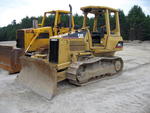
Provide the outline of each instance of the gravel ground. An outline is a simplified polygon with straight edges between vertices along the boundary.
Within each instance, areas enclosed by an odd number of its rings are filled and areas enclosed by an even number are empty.
[[[123,57],[125,64],[124,71],[116,76],[102,80],[86,86],[81,87],[77,87],[69,84],[65,81],[60,84],[59,83],[58,94],[50,101],[36,94],[28,89],[18,86],[15,82],[16,74],[12,75],[8,75],[6,71],[0,69],[0,113],[150,113],[150,42],[143,42],[141,43],[135,42],[125,44],[124,51],[116,53],[117,55]]]
[[[2,41],[1,43],[0,41],[0,45],[11,46],[13,46],[15,49],[16,45],[16,41]]]

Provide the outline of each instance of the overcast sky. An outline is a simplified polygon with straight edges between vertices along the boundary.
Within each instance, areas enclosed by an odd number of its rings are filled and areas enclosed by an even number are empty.
[[[80,12],[80,7],[88,5],[92,5],[107,6],[114,8],[125,10],[124,11],[126,15],[133,5],[137,5],[141,6],[143,10],[146,14],[150,14],[150,0],[0,0],[0,27],[5,26],[9,24],[15,19],[17,22],[17,23],[21,21],[21,19],[27,16],[31,17],[32,16],[38,16],[43,15],[43,12],[48,11],[55,9],[58,9],[69,10],[68,4],[70,3],[72,5],[74,14],[77,13],[82,14],[81,10]]]

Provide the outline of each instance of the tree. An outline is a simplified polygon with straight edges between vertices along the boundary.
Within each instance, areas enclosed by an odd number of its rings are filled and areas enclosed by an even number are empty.
[[[144,38],[143,33],[144,35],[144,29],[145,15],[143,11],[142,12],[142,8],[136,5],[129,11],[128,17],[127,15],[128,24],[129,34],[129,39],[132,40],[143,40]]]
[[[145,18],[144,27],[144,31],[143,36],[144,34],[144,40],[150,40],[150,16],[149,15]]]
[[[14,25],[16,25],[16,20],[13,20],[11,24]]]
[[[124,40],[128,40],[129,32],[128,34],[128,29],[127,20],[125,15],[123,11],[121,10],[119,10],[120,24],[120,26],[121,34]]]
[[[79,25],[81,28],[83,24],[83,16],[76,14],[75,13],[74,18],[75,25]]]
[[[32,21],[34,17],[29,18],[27,15],[26,17],[21,20],[21,28],[31,28],[32,26]]]
[[[121,33],[122,37],[126,40],[150,40],[150,15],[146,16],[142,10],[142,8],[136,5],[132,7],[127,16],[125,16],[124,12],[121,10],[119,10],[120,22]],[[16,20],[13,20],[10,24],[5,27],[0,27],[0,41],[15,40],[16,38],[16,30],[26,28],[31,28],[32,26],[32,21],[34,18],[35,17],[30,17],[30,19],[27,15],[26,17],[22,19],[20,23],[17,23]],[[80,25],[78,26],[82,27],[83,21],[83,16],[76,14],[75,13],[74,18],[75,25]],[[88,17],[87,24],[89,27],[90,25],[90,30],[92,30],[93,22],[94,21],[93,17],[89,18]],[[47,24],[53,25],[52,20],[55,18],[53,17],[55,16],[51,15],[46,19],[48,20]],[[114,18],[113,16],[110,16],[110,21],[112,28],[115,27]],[[67,21],[68,21],[66,16],[62,16],[62,19],[63,21],[66,25],[67,27]],[[98,23],[98,26],[100,26],[104,24],[103,16],[100,21],[103,23]],[[42,16],[37,17],[37,18],[39,21],[40,24],[42,20]]]

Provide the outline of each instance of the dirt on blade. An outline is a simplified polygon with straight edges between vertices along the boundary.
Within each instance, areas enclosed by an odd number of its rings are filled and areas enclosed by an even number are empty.
[[[22,58],[21,56],[22,69],[19,75],[18,75],[16,80],[20,83],[34,91],[38,94],[43,96],[49,99],[50,99],[55,95],[57,84],[56,71],[51,65],[40,59],[37,59],[23,56]]]

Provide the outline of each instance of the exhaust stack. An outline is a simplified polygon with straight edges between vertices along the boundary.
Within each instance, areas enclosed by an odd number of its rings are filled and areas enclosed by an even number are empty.
[[[38,28],[38,22],[37,18],[34,18],[32,22],[33,26],[33,28]]]
[[[69,3],[70,12],[69,25],[69,31],[71,31],[72,27],[72,7]]]

